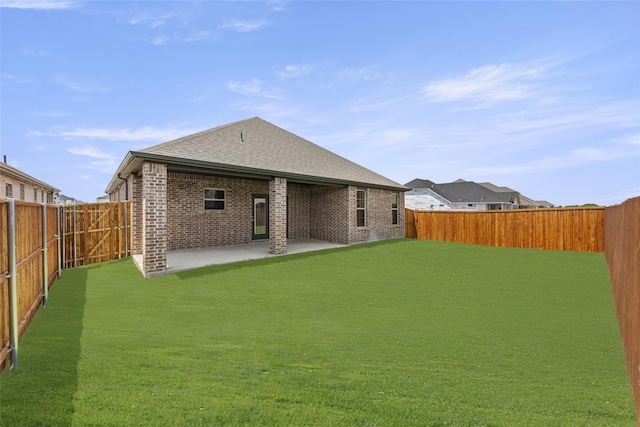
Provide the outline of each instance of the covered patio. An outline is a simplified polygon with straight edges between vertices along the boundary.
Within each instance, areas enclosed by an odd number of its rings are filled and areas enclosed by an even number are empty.
[[[280,255],[275,255],[270,252],[268,240],[254,242],[246,244],[168,251],[167,256],[167,270],[153,274],[146,273],[145,277],[151,277],[193,269],[206,266],[225,264],[243,261],[314,251],[343,247],[348,246],[315,239],[296,239],[287,241],[286,254]],[[143,259],[143,254],[134,254],[132,258],[137,268],[145,275],[142,267]]]

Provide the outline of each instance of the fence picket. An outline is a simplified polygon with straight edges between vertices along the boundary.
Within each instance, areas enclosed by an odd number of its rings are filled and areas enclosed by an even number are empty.
[[[570,208],[568,209],[551,209],[496,211],[414,211],[406,209],[406,237],[421,239],[517,248],[534,248],[550,250],[569,250],[591,252],[603,252],[604,230],[604,208]]]
[[[127,202],[114,202],[101,204],[79,205],[81,209],[67,209],[57,206],[18,201],[13,201],[15,213],[10,219],[7,200],[0,199],[0,278],[0,373],[10,360],[12,369],[17,368],[17,342],[24,333],[40,305],[46,303],[48,290],[60,273],[60,269],[117,259],[129,256],[128,250],[120,250],[120,247],[127,248],[132,247],[127,240],[127,245],[120,245],[119,242],[131,235],[127,226],[122,226],[122,218],[117,214]],[[16,280],[16,292],[15,296],[17,332],[11,332],[13,315],[9,310],[13,296],[9,291],[12,280]],[[15,226],[15,257],[11,262],[8,256],[11,245],[7,231],[10,225]],[[98,213],[91,222],[90,212]],[[82,256],[78,260],[78,250]],[[15,267],[10,266],[15,260]],[[97,230],[91,229],[92,224]]]

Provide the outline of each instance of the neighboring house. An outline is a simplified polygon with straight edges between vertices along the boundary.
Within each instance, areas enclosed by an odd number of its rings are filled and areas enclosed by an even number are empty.
[[[545,201],[535,201],[521,194],[520,195],[520,205],[517,207],[520,209],[527,209],[550,208],[555,206],[549,202]],[[516,191],[508,187],[502,186],[498,186],[488,182],[479,183],[479,184],[493,191],[500,192],[514,192]]]
[[[66,196],[67,195],[60,194],[59,197],[59,204],[67,205],[71,205],[83,203],[83,202],[74,198]]]
[[[106,190],[112,200],[132,200],[133,254],[142,254],[142,268],[145,276],[165,271],[167,251],[183,249],[241,244],[268,238],[271,254],[286,253],[287,239],[315,239],[345,244],[381,239],[404,237],[404,193],[407,188],[257,117],[221,126],[137,151],[130,151],[121,163]]]
[[[60,190],[33,177],[9,165],[4,162],[0,162],[0,197],[12,198],[18,200],[41,203],[54,204],[58,204],[58,195]]]
[[[109,195],[106,195],[98,197],[96,199],[97,204],[98,203],[105,203],[110,201],[110,197]]]
[[[521,195],[515,191],[495,191],[483,185],[474,182],[459,180],[452,183],[437,184],[429,180],[415,179],[405,185],[411,189],[405,196],[405,204],[407,208],[415,210],[505,210],[518,209],[521,204]]]

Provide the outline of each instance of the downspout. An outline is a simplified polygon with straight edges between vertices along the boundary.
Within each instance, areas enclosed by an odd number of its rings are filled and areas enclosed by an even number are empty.
[[[117,177],[125,182],[125,201],[127,201],[129,200],[128,195],[128,181],[126,178],[122,178],[120,172],[119,174],[118,172]]]

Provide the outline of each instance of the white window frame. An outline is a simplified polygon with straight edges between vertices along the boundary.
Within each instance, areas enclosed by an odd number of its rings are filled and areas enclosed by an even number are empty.
[[[227,204],[227,190],[223,188],[204,188],[203,193],[203,207],[205,211],[222,211],[226,210]],[[207,201],[218,202],[223,202],[223,208],[217,208],[213,207],[207,208]],[[223,198],[211,197],[206,197],[208,191],[219,192],[219,191],[223,192]]]
[[[399,223],[399,208],[398,210],[399,202],[399,193],[393,191],[392,196],[392,225],[398,225]],[[394,219],[394,211],[395,213],[395,222]]]
[[[358,188],[356,192],[356,225],[358,228],[362,228],[367,226],[367,189],[359,188]],[[359,202],[359,198],[358,196],[361,191],[364,195],[364,205],[363,207],[359,207],[358,202]],[[358,222],[358,212],[361,211],[363,212],[362,218],[363,216],[363,223],[361,226]]]

